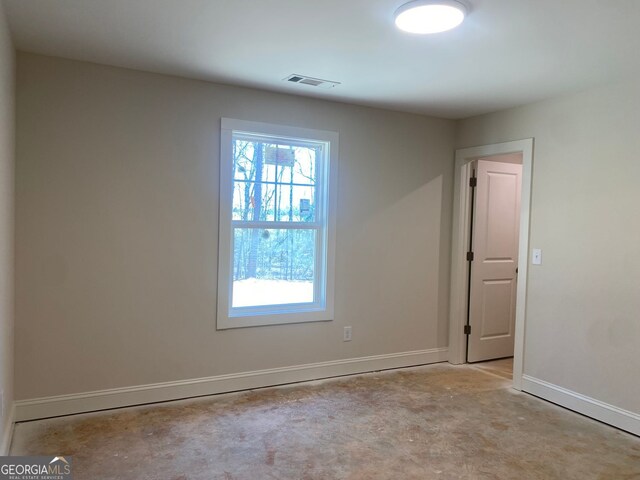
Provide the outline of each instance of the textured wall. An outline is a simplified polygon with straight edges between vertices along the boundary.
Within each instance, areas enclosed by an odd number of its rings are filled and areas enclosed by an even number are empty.
[[[16,398],[22,399],[332,360],[447,346],[454,122],[407,114],[303,98],[21,53],[18,57],[16,280]],[[331,322],[215,331],[217,273],[219,138],[220,116],[338,131],[341,139],[338,195],[335,320]],[[344,325],[353,326],[353,342],[341,342]]]
[[[640,192],[638,188],[640,140],[640,91],[637,81],[590,90],[577,94],[462,121],[458,124],[457,146],[462,147],[535,137],[533,173],[530,247],[543,249],[543,265],[529,267],[524,373],[528,375],[640,414],[640,384],[637,380],[640,369],[640,294],[640,209]]]

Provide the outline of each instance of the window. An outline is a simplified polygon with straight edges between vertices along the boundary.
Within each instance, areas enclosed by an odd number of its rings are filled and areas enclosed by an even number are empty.
[[[223,118],[221,128],[220,225],[217,325],[219,329],[264,325],[332,320],[335,235],[335,216],[338,133],[228,119]]]

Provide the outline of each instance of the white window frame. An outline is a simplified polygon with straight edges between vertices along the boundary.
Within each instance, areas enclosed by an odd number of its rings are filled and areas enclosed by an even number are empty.
[[[217,330],[257,326],[324,321],[334,320],[335,243],[339,134],[335,132],[232,119],[221,118],[219,229],[217,319]],[[317,280],[314,284],[314,303],[258,306],[231,308],[233,280],[233,240],[234,222],[232,212],[234,180],[233,163],[233,132],[282,139],[325,143],[325,155],[318,173],[316,218],[316,222],[251,222],[264,223],[267,228],[317,228],[323,243],[315,242],[320,250],[315,253]]]

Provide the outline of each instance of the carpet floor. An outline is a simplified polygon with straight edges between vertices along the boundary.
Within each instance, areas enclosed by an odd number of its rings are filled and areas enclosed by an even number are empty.
[[[640,439],[539,399],[511,390],[506,360],[493,365],[457,366],[442,364],[239,393],[16,424],[11,455],[72,455],[75,480],[117,479],[122,480],[239,480],[286,479],[299,480],[326,479],[373,480],[450,479],[580,479],[640,480]]]

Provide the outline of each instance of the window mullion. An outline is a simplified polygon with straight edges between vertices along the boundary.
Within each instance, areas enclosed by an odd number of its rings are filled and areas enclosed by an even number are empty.
[[[295,182],[291,183],[292,182],[286,183],[281,182],[266,180],[259,182],[265,185],[281,185],[305,187],[310,187],[314,188],[318,185],[315,183],[299,183]],[[249,180],[233,178],[235,183],[257,183],[253,180]]]
[[[270,221],[251,221],[236,220],[232,221],[232,228],[251,228],[274,229],[311,229],[322,229],[323,227],[322,223],[318,222],[290,222],[284,221],[280,222]]]

